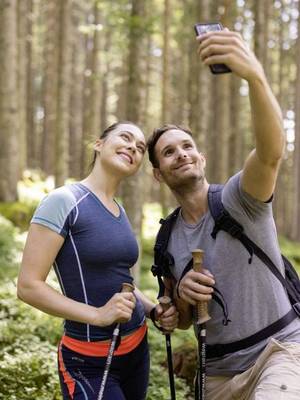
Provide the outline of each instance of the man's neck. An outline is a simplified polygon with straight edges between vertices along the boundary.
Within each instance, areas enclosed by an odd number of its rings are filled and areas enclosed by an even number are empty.
[[[201,184],[196,185],[188,190],[180,192],[174,191],[174,194],[178,202],[182,209],[182,216],[185,222],[192,224],[196,224],[200,219],[208,210],[208,203],[207,196],[209,185],[205,178]]]

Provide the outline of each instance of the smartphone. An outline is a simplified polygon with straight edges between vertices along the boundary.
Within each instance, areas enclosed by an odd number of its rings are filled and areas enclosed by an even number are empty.
[[[194,25],[194,28],[197,36],[199,36],[208,32],[213,31],[218,31],[223,30],[223,27],[221,23],[198,23]],[[219,74],[232,72],[230,68],[229,68],[224,64],[214,64],[209,66],[212,73],[215,74]]]

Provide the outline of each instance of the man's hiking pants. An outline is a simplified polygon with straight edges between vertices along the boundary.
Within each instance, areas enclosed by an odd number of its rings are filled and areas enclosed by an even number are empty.
[[[206,385],[207,392],[206,396],[207,400],[300,400],[300,344],[296,343],[280,343],[276,340],[272,339],[266,348],[261,354],[253,367],[244,372],[233,377],[208,377]]]

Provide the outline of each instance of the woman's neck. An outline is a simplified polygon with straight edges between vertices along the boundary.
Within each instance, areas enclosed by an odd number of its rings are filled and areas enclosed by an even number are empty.
[[[114,197],[118,189],[120,181],[114,177],[106,175],[103,170],[99,169],[98,170],[94,167],[92,171],[86,178],[80,182],[87,187],[92,191],[99,197],[104,197],[108,200],[113,200]]]

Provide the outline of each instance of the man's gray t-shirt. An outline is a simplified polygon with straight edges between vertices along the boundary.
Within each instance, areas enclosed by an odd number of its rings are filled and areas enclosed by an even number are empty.
[[[175,266],[173,271],[174,277],[178,280],[191,257],[191,251],[199,247],[205,251],[203,266],[212,272],[216,282],[216,286],[222,293],[228,306],[229,318],[231,322],[225,327],[222,322],[224,317],[221,307],[214,301],[209,302],[209,312],[212,318],[207,323],[207,344],[228,343],[243,339],[259,331],[284,316],[291,308],[286,292],[278,280],[260,260],[254,255],[251,264],[248,262],[250,255],[242,244],[225,232],[220,231],[215,241],[211,236],[214,224],[213,216],[208,211],[195,226],[185,223],[180,213],[173,228],[168,247],[168,251],[174,256]],[[279,248],[275,224],[273,219],[271,202],[265,203],[256,200],[242,190],[240,183],[241,172],[231,178],[225,185],[222,194],[222,202],[229,213],[243,225],[245,234],[262,248],[269,256],[283,274],[284,268]],[[207,360],[207,375],[232,375],[243,372],[253,364],[269,340],[265,340],[257,344],[241,351],[226,355],[220,358]],[[280,341],[300,342],[300,319],[298,318],[272,337]]]

